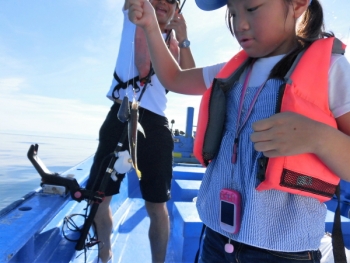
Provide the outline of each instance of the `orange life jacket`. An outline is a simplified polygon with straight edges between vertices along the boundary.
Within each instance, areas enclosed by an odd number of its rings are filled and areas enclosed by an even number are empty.
[[[309,118],[326,124],[337,129],[336,121],[329,108],[328,97],[328,73],[330,65],[330,60],[332,53],[344,54],[345,46],[337,39],[332,37],[315,41],[312,45],[298,56],[286,77],[283,96],[280,94],[280,112],[289,111],[301,114]],[[264,190],[275,189],[291,193],[313,197],[323,202],[331,199],[340,180],[315,154],[304,153],[299,155],[273,158],[264,158],[259,161],[261,183],[257,186],[257,190]],[[211,88],[206,91],[202,98],[199,113],[198,122],[194,146],[194,155],[205,167],[216,155],[220,146],[225,118],[226,106],[225,93],[239,77],[248,63],[249,59],[245,51],[241,51],[228,62],[218,74],[214,80]]]

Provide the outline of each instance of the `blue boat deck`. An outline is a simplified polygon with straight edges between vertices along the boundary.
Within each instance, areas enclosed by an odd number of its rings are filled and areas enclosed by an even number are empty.
[[[79,203],[71,199],[69,195],[63,196],[43,193],[42,189],[38,188],[0,212],[0,262],[19,263],[42,263],[46,262],[59,263],[68,263],[97,262],[97,246],[93,246],[84,253],[84,250],[75,251],[75,242],[68,241],[64,236],[76,240],[80,234],[67,228],[62,229],[65,216],[69,216],[79,228],[83,225],[84,221],[81,215],[85,213],[86,204],[85,200]],[[149,219],[144,205],[144,201],[141,197],[137,176],[132,172],[126,176],[121,185],[120,194],[113,197],[111,204],[113,214],[114,226],[113,232],[111,237],[114,257],[112,262],[141,262],[146,263],[151,261],[151,254],[148,237]],[[205,169],[192,164],[185,167],[174,167],[173,178],[172,200],[167,203],[171,222],[171,232],[166,259],[166,263],[185,262],[192,262],[198,247],[199,236],[202,225],[196,212],[195,204],[192,200],[196,195]],[[61,176],[72,174],[79,184],[84,188],[92,161],[92,157],[75,167],[65,172]],[[185,179],[190,179],[187,185],[183,183]],[[38,174],[38,185],[41,180]]]
[[[78,203],[67,196],[54,195],[44,193],[39,188],[12,205],[5,210],[0,211],[0,262],[19,263],[74,263],[97,262],[97,246],[92,247],[84,253],[84,250],[75,251],[75,243],[63,238],[64,234],[73,239],[77,239],[79,233],[67,229],[61,230],[65,216],[79,215],[71,217],[78,226],[82,226],[84,219],[79,214],[85,214],[86,201]],[[192,263],[198,248],[202,224],[198,216],[193,198],[197,196],[201,180],[205,169],[194,165],[175,166],[173,170],[172,199],[168,203],[171,225],[171,230],[166,259],[166,263]],[[113,197],[111,205],[113,213],[114,227],[111,238],[113,247],[113,262],[124,263],[139,262],[146,263],[151,262],[151,254],[148,237],[149,220],[139,188],[137,176],[133,173],[129,173],[125,178],[121,186],[120,194]],[[73,174],[83,188],[92,162],[92,157],[61,175]],[[342,217],[342,226],[346,247],[350,249],[350,219]],[[325,231],[330,231],[333,224],[333,212],[329,211],[325,226]],[[329,263],[333,260],[325,259],[321,263]],[[329,251],[330,243],[329,241],[326,245]]]
[[[114,216],[114,220],[116,224],[111,237],[114,257],[112,262],[142,262],[146,263],[151,262],[151,254],[148,237],[149,219],[145,208],[143,199],[139,198],[133,198],[128,200]],[[171,224],[171,236],[169,241],[166,259],[166,263],[188,262],[192,262],[196,251],[194,248],[198,248],[198,238],[199,234],[195,233],[196,242],[192,244],[187,244],[187,249],[183,249],[184,241],[181,235],[182,231],[178,228],[181,222],[174,222],[172,219]],[[96,248],[92,248],[92,250],[87,253],[87,262],[96,262],[97,252]],[[79,256],[76,258],[72,258],[71,262],[78,263],[83,263],[85,259],[82,252],[77,252],[75,256]],[[198,225],[201,226],[200,220],[194,216],[193,218]],[[184,253],[185,251],[185,257],[181,258]],[[201,229],[199,226],[199,233]],[[192,212],[194,207],[191,208]]]
[[[165,263],[193,262],[196,253],[199,245],[199,236],[202,228],[202,224],[197,214],[193,198],[197,196],[199,186],[205,169],[194,165],[188,165],[183,167],[179,166],[174,167],[172,189],[172,200],[167,203],[170,220],[170,235]],[[151,252],[149,244],[148,233],[149,225],[150,221],[138,186],[138,181],[135,174],[132,171],[124,180],[122,184],[120,194],[113,197],[112,204],[114,227],[111,237],[113,252],[113,262],[136,262],[151,263]],[[87,254],[86,262],[96,262],[97,254],[97,248],[93,247]],[[85,257],[81,252],[77,252],[70,262],[74,263],[85,263]],[[129,195],[123,203],[125,192]]]

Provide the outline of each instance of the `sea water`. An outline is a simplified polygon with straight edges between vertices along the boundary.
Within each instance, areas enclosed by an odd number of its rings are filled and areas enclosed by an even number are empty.
[[[97,138],[88,138],[76,137],[68,135],[36,134],[36,135],[0,132],[0,210],[32,191],[40,187],[41,178],[27,157],[27,152],[32,144],[39,144],[38,155],[51,172],[61,173],[90,157],[95,153],[98,143]]]

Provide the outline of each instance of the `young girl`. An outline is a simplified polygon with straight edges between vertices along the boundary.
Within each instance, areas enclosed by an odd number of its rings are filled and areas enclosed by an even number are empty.
[[[227,4],[229,28],[243,49],[233,60],[243,60],[234,75],[227,74],[228,68],[221,64],[203,68],[181,70],[169,54],[157,28],[153,10],[146,0],[131,0],[129,18],[145,30],[155,71],[164,86],[173,91],[186,94],[202,94],[214,83],[213,88],[220,86],[225,98],[224,103],[225,112],[223,129],[219,130],[220,140],[219,149],[211,156],[202,156],[202,162],[208,164],[197,199],[197,208],[201,219],[207,227],[202,242],[200,262],[277,262],[320,262],[321,254],[318,249],[324,232],[324,223],[327,210],[323,202],[326,196],[332,196],[339,178],[350,182],[349,162],[350,136],[350,65],[343,55],[335,54],[322,55],[323,39],[332,36],[323,32],[323,19],[322,8],[318,0],[196,0],[198,6],[205,10],[212,10]],[[286,173],[293,178],[291,188],[279,186],[271,187],[262,184],[272,165],[289,165],[289,159],[292,166],[300,167],[300,171]],[[235,218],[235,225],[241,228],[230,228],[231,218],[225,219],[225,212],[221,214],[220,199],[227,199],[225,195],[219,196],[223,189],[228,189],[226,193],[234,193],[232,201],[242,214]],[[331,192],[319,194],[318,188],[305,195],[298,190],[313,186],[315,182],[330,186]],[[302,175],[306,171],[313,173],[313,169],[322,171],[319,179]],[[326,106],[321,110],[316,106],[322,98]],[[212,103],[209,107],[220,109],[221,103]],[[289,92],[298,88],[305,87],[296,95]],[[304,90],[311,93],[311,97],[304,98]],[[285,76],[290,76],[290,69],[295,74],[285,81]],[[318,72],[322,67],[326,68],[325,74]],[[214,79],[218,72],[222,80]],[[314,53],[322,54],[318,57],[312,57]],[[199,118],[199,126],[203,120]]]

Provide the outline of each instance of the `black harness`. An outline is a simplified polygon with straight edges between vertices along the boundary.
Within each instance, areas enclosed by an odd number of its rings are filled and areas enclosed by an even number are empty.
[[[119,99],[119,92],[120,89],[124,89],[124,90],[130,85],[132,85],[135,92],[140,92],[140,88],[141,89],[137,83],[139,81],[144,88],[142,91],[141,96],[142,96],[146,87],[146,84],[150,83],[151,76],[152,76],[155,74],[153,69],[151,66],[150,71],[147,76],[141,79],[137,76],[134,77],[125,82],[121,81],[121,80],[115,71],[114,72],[113,76],[117,83],[113,90],[112,95],[113,99]],[[115,91],[117,91],[118,93],[118,97],[115,96]]]

